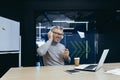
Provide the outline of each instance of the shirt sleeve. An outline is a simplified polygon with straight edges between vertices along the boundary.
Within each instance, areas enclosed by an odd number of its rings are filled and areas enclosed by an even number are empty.
[[[71,60],[70,56],[68,57],[64,57],[65,61],[69,63],[71,62]]]
[[[70,56],[66,57],[65,55],[64,58],[65,62],[70,63],[71,61],[71,60]],[[64,48],[65,50],[65,45]]]
[[[37,49],[38,54],[42,56],[44,56],[47,52],[51,45],[53,39],[49,39],[47,42],[38,48]]]

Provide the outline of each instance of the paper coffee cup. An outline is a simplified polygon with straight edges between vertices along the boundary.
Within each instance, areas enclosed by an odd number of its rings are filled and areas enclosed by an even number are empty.
[[[74,64],[75,66],[79,66],[80,60],[80,58],[79,57],[75,57],[74,60]]]

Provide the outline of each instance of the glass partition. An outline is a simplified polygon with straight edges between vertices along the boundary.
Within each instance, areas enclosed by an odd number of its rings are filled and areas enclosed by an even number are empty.
[[[47,34],[49,30],[52,26],[62,26],[64,29],[64,37],[61,42],[62,43],[68,48],[70,52],[70,56],[72,60],[71,63],[72,65],[73,63],[73,58],[76,57],[80,57],[80,63],[96,63],[96,55],[98,52],[98,36],[99,36],[96,32],[96,18],[92,15],[94,15],[94,12],[92,11],[46,11],[38,13],[37,12],[36,23],[36,43],[38,47],[45,43],[46,40],[47,42]]]

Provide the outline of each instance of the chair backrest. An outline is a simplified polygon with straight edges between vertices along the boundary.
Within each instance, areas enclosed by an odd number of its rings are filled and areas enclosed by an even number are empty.
[[[43,59],[43,57],[41,56],[39,57],[40,65],[40,66],[44,66]]]

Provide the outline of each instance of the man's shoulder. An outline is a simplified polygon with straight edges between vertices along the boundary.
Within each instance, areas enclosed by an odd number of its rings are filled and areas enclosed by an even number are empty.
[[[64,44],[60,43],[58,43],[59,46],[64,47],[65,47]]]

